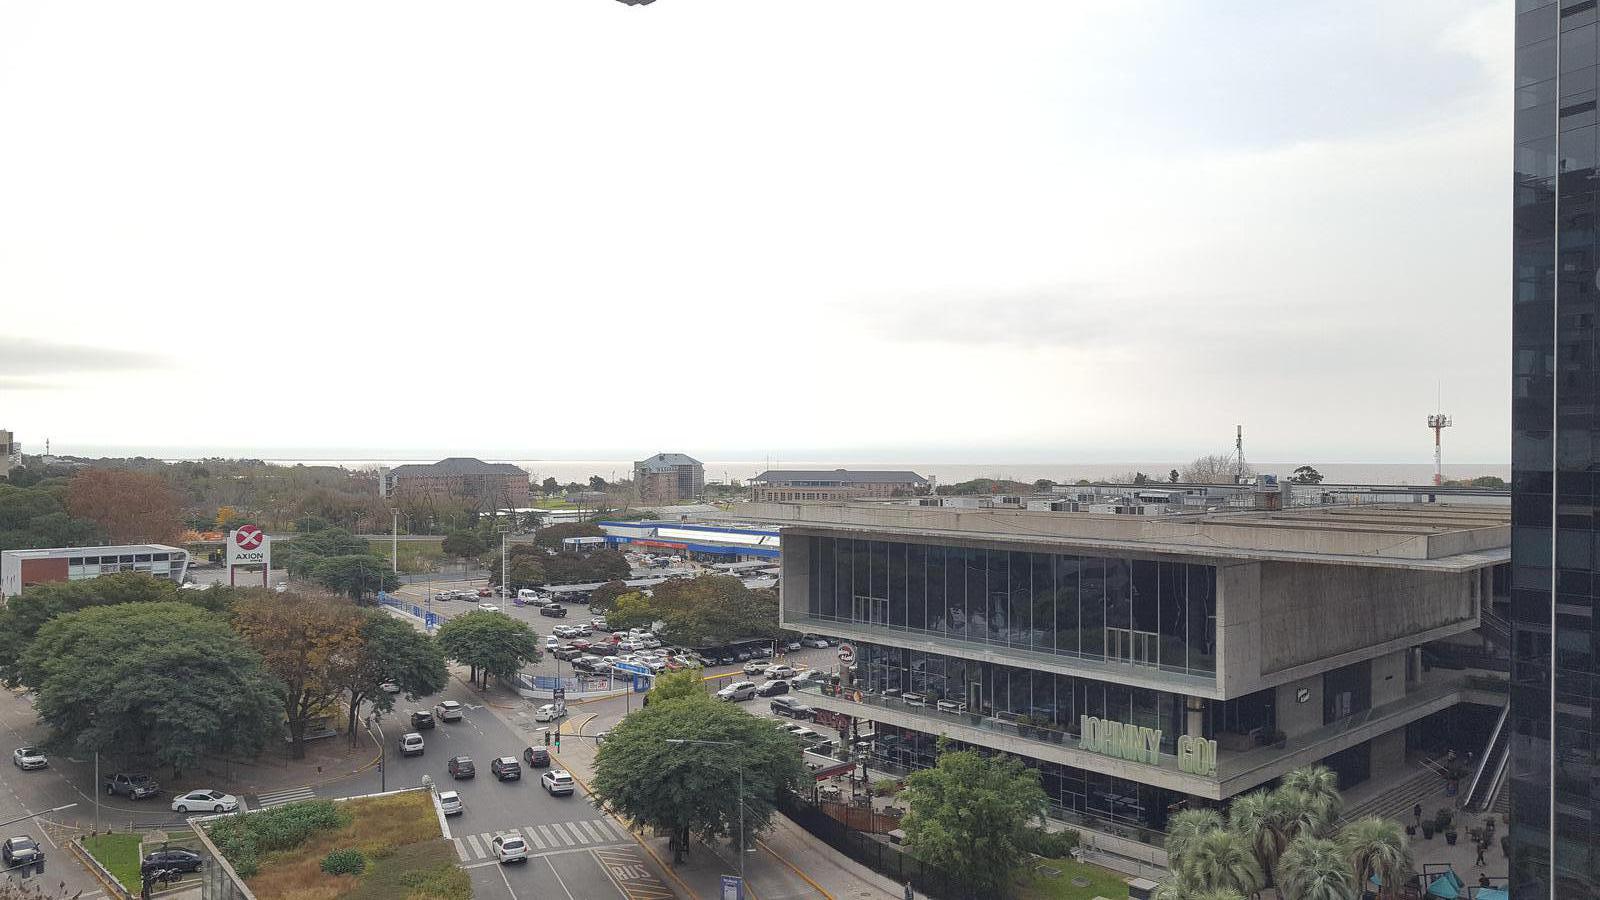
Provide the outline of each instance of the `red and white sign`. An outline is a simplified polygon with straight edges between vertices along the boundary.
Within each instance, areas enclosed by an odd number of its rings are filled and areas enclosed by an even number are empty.
[[[855,652],[853,646],[847,643],[844,643],[839,646],[837,654],[842,663],[849,664],[855,660]]]
[[[266,585],[266,571],[270,569],[270,539],[259,526],[249,525],[242,525],[228,533],[226,565],[229,571],[229,583],[234,583],[234,569],[239,566],[263,566],[263,585]]]
[[[234,543],[242,550],[253,550],[259,548],[264,538],[264,534],[259,527],[251,525],[245,525],[240,527],[233,532]]]

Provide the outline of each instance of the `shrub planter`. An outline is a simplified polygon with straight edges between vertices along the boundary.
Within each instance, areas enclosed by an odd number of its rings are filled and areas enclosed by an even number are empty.
[[[1458,833],[1454,828],[1445,832],[1444,835],[1448,845],[1456,845],[1458,840]]]
[[[1431,840],[1434,835],[1434,829],[1432,823],[1425,823],[1422,827],[1424,840]]]

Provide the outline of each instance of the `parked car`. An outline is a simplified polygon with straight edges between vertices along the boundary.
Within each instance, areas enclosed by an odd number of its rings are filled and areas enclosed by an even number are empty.
[[[741,648],[734,651],[734,657],[736,661],[743,662],[752,659],[753,654],[747,649]]]
[[[541,783],[549,795],[573,795],[575,782],[571,775],[564,770],[552,769],[542,774]]]
[[[13,762],[19,769],[28,770],[48,767],[48,759],[42,750],[31,746],[16,749],[13,753]]]
[[[743,664],[742,671],[748,675],[760,675],[765,673],[767,666],[765,662],[758,660],[753,660]]]
[[[491,847],[497,859],[501,864],[519,861],[526,861],[528,857],[528,849],[526,841],[520,836],[513,833],[496,835],[491,841]]]
[[[567,661],[573,661],[583,655],[582,651],[578,648],[568,645],[564,645],[556,648],[552,651],[552,655],[555,659]]]
[[[732,683],[716,692],[716,697],[721,700],[728,701],[742,701],[751,699],[755,696],[758,688],[754,682],[743,681]]]
[[[554,605],[539,607],[538,613],[543,616],[561,618],[566,617],[568,611],[566,607]]]
[[[812,648],[825,648],[831,646],[830,642],[825,638],[815,635],[804,635],[801,639],[800,643],[805,647]]]
[[[527,747],[523,754],[523,759],[530,768],[546,768],[550,766],[551,758],[548,749],[541,747]]]
[[[15,868],[25,870],[21,873],[25,874],[28,867],[37,865],[42,874],[45,855],[42,849],[30,836],[17,836],[6,839],[0,847],[0,855],[8,869]]]
[[[458,792],[454,791],[442,791],[438,796],[441,809],[446,816],[458,815],[464,812],[464,806]]]
[[[766,667],[765,672],[766,677],[770,679],[788,679],[793,678],[799,673],[793,667],[785,664],[779,664]]]
[[[185,872],[196,872],[204,865],[204,859],[199,853],[179,848],[168,848],[155,851],[145,855],[141,861],[140,869],[142,874],[162,870]]]
[[[500,757],[491,761],[491,772],[499,781],[514,780],[521,780],[521,767],[516,757]]]
[[[805,705],[797,698],[792,697],[777,697],[772,700],[770,706],[771,711],[774,715],[800,719],[810,719],[814,716],[815,710]]]
[[[141,773],[115,773],[103,778],[104,791],[109,795],[124,796],[136,800],[155,796],[160,790],[159,784],[148,776]]]
[[[478,607],[479,611],[491,612],[501,612],[499,606],[495,604],[487,602],[479,602]]]
[[[192,791],[177,798],[172,802],[171,807],[175,812],[186,813],[192,811],[209,811],[215,813],[232,812],[238,810],[239,802],[237,796],[214,790],[203,789]]]
[[[423,738],[420,734],[414,732],[403,734],[399,740],[399,748],[404,756],[423,755],[425,747]]]
[[[451,700],[443,700],[434,707],[434,713],[439,721],[448,722],[460,721],[463,716],[463,707],[459,702]]]
[[[401,692],[401,687],[396,683],[392,681],[385,681],[380,684],[380,689],[387,693],[393,694],[397,694]]]
[[[784,643],[785,649],[789,651],[797,651],[802,649],[803,645],[800,640],[796,639],[794,640],[790,640]]]
[[[420,730],[431,729],[435,727],[435,721],[431,713],[425,710],[418,710],[411,713],[411,723],[414,729]]]
[[[535,722],[552,722],[566,715],[566,711],[563,707],[552,704],[544,704],[535,711]]]
[[[477,597],[484,598],[495,596],[494,590],[488,587],[477,589]]]
[[[432,599],[436,602],[447,602],[453,599],[453,592],[443,591],[435,592]]]
[[[774,654],[772,646],[768,644],[763,644],[749,648],[753,657],[770,659]]]

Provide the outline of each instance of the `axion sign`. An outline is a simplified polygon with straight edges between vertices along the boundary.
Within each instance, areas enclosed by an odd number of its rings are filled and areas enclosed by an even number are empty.
[[[234,583],[234,569],[239,566],[262,566],[263,587],[267,584],[270,567],[270,539],[259,526],[249,525],[242,525],[229,532],[227,543],[227,564],[230,584]]]

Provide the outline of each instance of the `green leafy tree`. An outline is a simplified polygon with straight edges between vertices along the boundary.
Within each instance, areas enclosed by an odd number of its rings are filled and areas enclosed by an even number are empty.
[[[1292,817],[1292,810],[1274,801],[1273,792],[1266,790],[1259,790],[1235,797],[1229,808],[1229,827],[1249,845],[1260,867],[1270,882],[1278,862],[1287,845],[1287,820]]]
[[[597,751],[593,787],[594,798],[636,823],[667,832],[677,861],[684,859],[691,834],[708,840],[738,834],[740,799],[738,776],[742,772],[746,846],[771,823],[775,800],[782,792],[796,790],[804,777],[804,767],[793,739],[763,719],[748,714],[735,705],[714,701],[702,692],[650,704],[621,720]],[[670,738],[722,742],[728,745],[669,744]]]
[[[1240,836],[1230,830],[1215,830],[1201,835],[1188,850],[1184,865],[1184,871],[1200,890],[1229,890],[1251,896],[1265,886],[1265,876],[1248,843]]]
[[[636,627],[646,627],[658,619],[658,613],[650,597],[640,592],[635,591],[619,596],[605,616],[607,628],[614,632]]]
[[[380,687],[390,681],[411,699],[441,691],[448,683],[448,673],[443,652],[433,638],[385,612],[370,610],[365,614],[360,630],[361,643],[357,663],[349,669],[349,678],[344,687],[348,708],[347,731],[353,744],[356,740],[356,718],[363,702],[369,703],[377,713],[387,713],[393,709],[394,697]]]
[[[554,495],[560,491],[560,483],[553,477],[546,477],[540,484],[541,493],[547,496]]]
[[[62,614],[43,625],[21,659],[21,680],[36,689],[41,718],[53,729],[58,740],[77,751],[152,758],[179,773],[196,765],[204,755],[227,753],[255,754],[273,734],[282,709],[261,660],[219,615],[182,603],[150,602],[97,607]]]
[[[471,668],[472,679],[486,690],[490,676],[509,678],[521,670],[524,665],[539,661],[541,654],[536,634],[530,626],[503,613],[479,610],[449,619],[438,631],[437,640],[446,657]]]
[[[1180,480],[1180,472],[1176,469],[1171,469],[1168,474],[1168,481],[1171,483],[1178,483]]]
[[[1408,840],[1399,824],[1389,820],[1373,817],[1365,817],[1346,826],[1338,836],[1338,844],[1357,883],[1364,888],[1375,875],[1381,884],[1379,897],[1390,898],[1399,896],[1401,886],[1406,883],[1413,871],[1413,859]]]
[[[537,545],[551,551],[560,551],[563,540],[570,537],[589,537],[604,536],[605,532],[599,526],[592,523],[563,523],[548,526],[540,529],[535,533],[534,540]],[[576,486],[576,490],[582,490],[582,486]]]
[[[456,530],[449,533],[442,543],[442,548],[445,553],[458,558],[475,558],[485,553],[488,548],[482,536],[472,530]]]
[[[603,613],[609,611],[619,597],[631,591],[624,581],[615,580],[604,583],[590,594],[589,605]]]
[[[1290,483],[1312,485],[1321,483],[1325,477],[1313,467],[1308,465],[1303,465],[1296,468],[1289,479]]]
[[[356,537],[345,529],[327,527],[298,534],[292,540],[280,542],[274,549],[275,563],[283,566],[294,576],[309,575],[317,564],[323,560],[335,557],[355,555],[371,555],[371,545],[366,541]]]
[[[667,582],[654,588],[651,601],[655,616],[665,623],[666,636],[671,642],[688,646],[706,646],[741,639],[776,639],[780,633],[776,592],[769,590],[750,590],[736,576],[714,575]]]
[[[603,582],[628,578],[632,571],[622,552],[611,550],[599,550],[587,553],[564,551],[545,557],[543,561],[548,584],[565,584]]]
[[[1035,492],[1044,493],[1050,492],[1056,484],[1053,480],[1045,478],[1041,478],[1034,481],[1032,487]]]
[[[101,540],[100,528],[90,521],[74,518],[67,512],[65,504],[66,486],[50,486],[34,483],[28,487],[18,486],[19,469],[12,472],[12,483],[0,484],[0,550],[25,549],[86,545]]]
[[[910,774],[899,797],[910,804],[902,823],[908,848],[919,859],[964,882],[968,892],[983,896],[1003,895],[1025,851],[1027,829],[1046,815],[1047,803],[1038,772],[1009,757],[987,757],[975,751],[950,751],[943,748],[934,767]]]
[[[1331,825],[1342,810],[1343,802],[1338,789],[1338,775],[1325,765],[1314,764],[1297,768],[1285,775],[1282,784],[1283,788],[1302,792],[1308,799],[1319,806],[1319,810]]]
[[[1174,869],[1181,868],[1181,862],[1200,835],[1223,828],[1223,819],[1218,811],[1208,808],[1183,809],[1169,817],[1165,845],[1170,864]]]
[[[702,679],[700,669],[696,668],[688,668],[677,671],[665,673],[654,679],[652,687],[646,698],[648,702],[655,703],[684,698],[705,697],[707,693],[705,683]]]
[[[304,758],[304,735],[309,722],[333,712],[361,657],[363,616],[360,610],[342,598],[288,593],[258,592],[237,602],[234,609],[234,627],[260,655],[268,671],[277,678],[294,758]]]
[[[1359,893],[1355,879],[1345,857],[1333,841],[1310,837],[1300,837],[1290,845],[1279,862],[1279,890],[1283,900],[1355,900]]]
[[[396,590],[400,584],[399,576],[392,571],[391,561],[366,553],[323,558],[310,569],[310,576],[318,583],[332,591],[343,594],[358,602],[381,591]]]
[[[527,544],[510,544],[509,549],[509,563],[505,572],[509,588],[515,590],[548,583],[544,562],[551,557],[540,548]],[[501,554],[498,547],[493,547],[486,563],[489,573],[489,584],[495,586],[500,584],[502,572]]]

